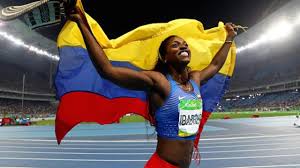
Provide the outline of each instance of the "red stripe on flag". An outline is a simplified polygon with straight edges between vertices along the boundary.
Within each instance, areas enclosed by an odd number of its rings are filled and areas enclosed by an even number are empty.
[[[195,160],[198,166],[199,164],[200,166],[200,162],[201,158],[198,146],[201,134],[206,123],[210,116],[212,112],[203,111],[202,114],[202,116],[198,130],[198,132],[194,141],[194,149],[193,160]]]
[[[61,97],[61,100],[57,111],[55,125],[55,130],[57,142],[59,144],[66,134],[75,126],[81,122],[96,122],[100,124],[109,124],[117,122],[121,117],[129,113],[134,113],[142,116],[149,121],[148,108],[148,102],[143,101],[137,98],[116,98],[110,99],[100,95],[88,92],[72,92],[68,93]]]

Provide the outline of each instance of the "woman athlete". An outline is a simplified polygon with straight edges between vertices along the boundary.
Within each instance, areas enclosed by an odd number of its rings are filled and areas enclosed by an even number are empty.
[[[81,32],[91,59],[99,73],[118,85],[130,89],[146,91],[149,97],[151,115],[154,117],[157,136],[157,144],[156,151],[145,165],[145,168],[188,168],[192,159],[194,141],[201,121],[202,129],[209,115],[210,114],[202,114],[202,101],[200,93],[200,83],[210,78],[220,70],[226,59],[233,40],[237,33],[234,29],[235,25],[231,23],[226,23],[225,28],[227,32],[227,37],[225,42],[216,54],[211,62],[207,67],[200,71],[190,71],[188,66],[192,55],[188,45],[185,40],[177,36],[170,36],[163,41],[159,49],[159,60],[155,68],[149,71],[137,71],[126,68],[113,66],[107,57],[103,49],[98,43],[92,33],[87,23],[85,16],[79,9],[76,8],[68,11],[68,19],[76,22]]]

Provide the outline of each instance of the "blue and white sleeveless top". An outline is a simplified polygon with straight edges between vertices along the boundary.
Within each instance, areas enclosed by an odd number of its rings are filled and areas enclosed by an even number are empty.
[[[202,115],[202,101],[199,88],[196,83],[192,80],[188,81],[193,85],[193,91],[189,92],[184,91],[172,78],[170,75],[167,75],[167,78],[170,83],[171,89],[170,94],[164,103],[155,113],[156,129],[158,137],[164,137],[169,139],[184,140],[194,140],[198,130]]]

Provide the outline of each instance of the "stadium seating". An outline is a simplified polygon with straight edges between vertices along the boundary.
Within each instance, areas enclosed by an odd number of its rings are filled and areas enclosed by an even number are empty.
[[[287,91],[270,93],[262,94],[254,96],[242,96],[231,98],[223,99],[219,105],[218,107],[218,111],[231,111],[243,109],[253,110],[268,111],[272,109],[287,110],[294,109],[300,106],[300,92],[295,90],[296,91]]]

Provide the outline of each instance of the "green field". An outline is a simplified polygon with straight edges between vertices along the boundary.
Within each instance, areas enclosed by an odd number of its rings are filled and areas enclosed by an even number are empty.
[[[42,121],[32,122],[32,125],[36,125],[40,126],[45,125],[54,125],[55,124],[55,120],[40,120]]]
[[[225,119],[244,118],[263,117],[285,116],[294,115],[298,115],[296,114],[300,112],[298,111],[289,111],[283,112],[279,111],[281,112],[228,112],[216,113],[218,112],[213,113],[210,117],[210,119]],[[134,115],[130,116],[125,116],[119,121],[122,123],[141,122],[145,122],[144,118],[140,116]],[[56,121],[52,120],[41,120],[43,121],[33,122],[33,125],[54,125]],[[82,123],[85,124],[90,124],[88,123]]]
[[[297,113],[297,111],[288,111],[286,112],[229,112],[217,113],[213,113],[210,117],[210,119],[217,119],[232,118],[230,119],[237,118],[245,118],[262,117],[268,117],[283,116],[296,115]]]

